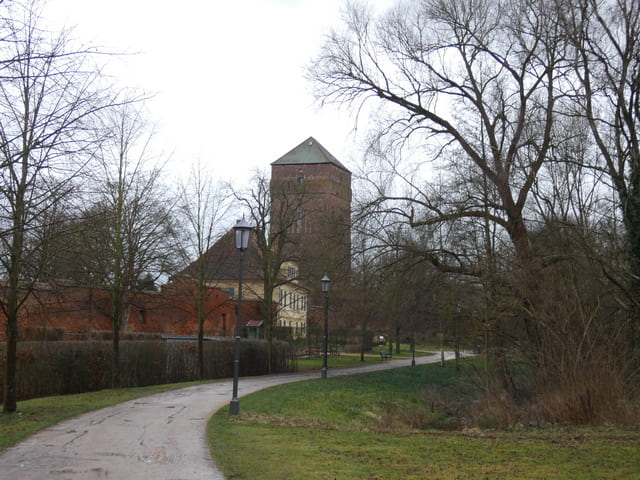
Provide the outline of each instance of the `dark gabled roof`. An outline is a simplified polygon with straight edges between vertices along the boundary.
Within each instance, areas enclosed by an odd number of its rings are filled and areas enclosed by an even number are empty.
[[[350,173],[348,169],[340,162],[318,142],[312,137],[309,138],[271,164],[272,165],[299,165],[322,164],[330,163]]]
[[[206,260],[206,280],[213,281],[238,280],[239,268],[239,252],[235,245],[235,233],[233,227],[210,247],[204,255]],[[244,253],[243,268],[243,276],[244,280],[253,281],[258,281],[263,279],[262,260],[261,253],[258,248],[254,232],[252,233],[249,246]],[[179,272],[178,276],[185,275],[197,279],[198,265],[197,259],[188,265],[185,269]],[[303,286],[296,283],[296,287],[307,289]],[[282,280],[285,284],[287,280],[283,278]]]
[[[239,252],[235,245],[235,233],[232,228],[204,253],[206,260],[206,278],[209,280],[237,280],[239,271]],[[262,278],[262,274],[258,249],[255,243],[255,238],[252,234],[250,247],[244,252],[243,273],[244,280],[257,280]],[[198,265],[197,260],[190,263],[180,274],[187,275],[197,278]]]

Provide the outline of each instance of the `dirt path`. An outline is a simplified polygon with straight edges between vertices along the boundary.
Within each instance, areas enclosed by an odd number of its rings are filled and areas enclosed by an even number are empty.
[[[4,480],[83,479],[169,480],[186,479],[225,480],[211,459],[205,433],[207,421],[216,411],[229,403],[233,384],[229,380],[166,392],[123,403],[63,421],[28,438],[22,442],[0,453],[0,477]],[[239,379],[239,397],[271,386],[319,377],[319,372]],[[410,365],[410,360],[401,359],[355,368],[329,370],[329,377],[400,367]],[[418,364],[438,362],[441,357],[437,355],[415,358]]]

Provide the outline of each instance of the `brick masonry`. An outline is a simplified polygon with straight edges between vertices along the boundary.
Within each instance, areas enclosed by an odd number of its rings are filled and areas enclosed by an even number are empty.
[[[70,285],[66,283],[49,282],[45,284],[38,284],[23,306],[18,321],[22,339],[39,331],[57,329],[67,339],[82,339],[104,332],[111,332],[111,304],[108,291],[104,289]],[[196,289],[192,282],[183,280],[164,285],[159,292],[148,291],[136,293],[129,302],[128,317],[124,319],[121,332],[132,334],[197,335],[198,328],[196,313]],[[236,302],[230,298],[228,292],[215,288],[208,288],[206,297],[204,330],[205,336],[233,336],[236,320]],[[262,318],[262,304],[257,301],[243,301],[242,317],[244,323]],[[0,338],[4,339],[6,328],[6,318],[0,311]]]

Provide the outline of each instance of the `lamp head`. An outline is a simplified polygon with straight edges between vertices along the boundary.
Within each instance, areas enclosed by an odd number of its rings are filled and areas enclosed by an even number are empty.
[[[244,251],[248,248],[250,235],[253,228],[245,219],[243,214],[243,218],[234,225],[235,237],[236,248],[241,251]]]
[[[327,293],[329,292],[330,281],[329,277],[325,274],[321,280],[321,282],[322,292],[326,294]]]

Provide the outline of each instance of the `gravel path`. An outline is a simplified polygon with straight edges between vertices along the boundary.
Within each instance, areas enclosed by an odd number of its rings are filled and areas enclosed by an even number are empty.
[[[225,480],[211,459],[205,433],[207,421],[217,410],[228,404],[231,398],[232,382],[228,380],[161,393],[116,405],[63,421],[30,437],[0,454],[0,476],[3,480],[82,479],[170,480],[185,479]],[[239,383],[239,397],[271,386],[319,377],[319,372],[300,374],[290,374],[241,379]],[[357,368],[329,370],[329,377],[400,367],[410,365],[410,360],[393,360]],[[441,358],[437,355],[416,358],[416,363],[435,363]]]

